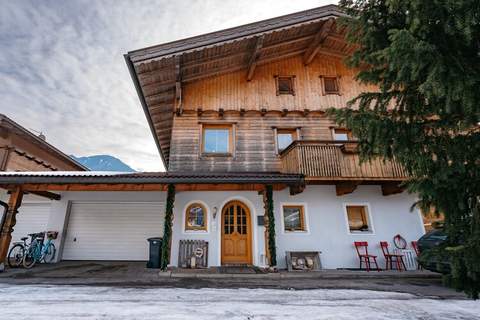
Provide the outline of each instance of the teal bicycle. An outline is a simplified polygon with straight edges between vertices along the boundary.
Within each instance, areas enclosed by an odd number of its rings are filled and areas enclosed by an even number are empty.
[[[46,241],[45,238],[45,233],[36,234],[34,238],[32,236],[32,241],[28,247],[25,250],[22,263],[24,267],[28,269],[31,268],[38,262],[50,263],[54,261],[56,250],[53,240],[57,238],[58,232],[46,232]]]

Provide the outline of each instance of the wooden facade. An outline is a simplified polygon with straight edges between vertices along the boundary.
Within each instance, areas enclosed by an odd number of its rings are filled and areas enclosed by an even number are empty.
[[[185,113],[181,116],[175,117],[172,139],[171,155],[169,171],[214,171],[221,172],[226,171],[237,172],[246,171],[261,172],[281,170],[281,159],[275,147],[275,129],[298,128],[302,139],[314,139],[331,140],[331,128],[335,124],[322,114],[309,114],[308,116],[292,113],[285,116],[275,113],[268,113],[263,116],[255,112],[251,112],[241,115],[237,112],[229,112],[221,118],[215,113],[199,116],[195,113]],[[201,151],[201,144],[202,134],[201,129],[202,123],[228,123],[232,125],[234,152],[229,156],[204,155]]]
[[[363,92],[377,89],[355,81],[357,71],[346,67],[345,60],[355,47],[345,41],[345,27],[336,22],[344,14],[335,6],[326,6],[293,14],[130,52],[125,57],[163,160],[168,171],[261,172],[284,172],[305,174],[308,181],[324,182],[339,181],[401,181],[406,178],[402,168],[393,162],[376,161],[361,164],[354,148],[346,155],[339,146],[333,143],[336,123],[325,115],[328,108],[345,108],[349,101]],[[222,153],[207,154],[202,151],[205,140],[203,134],[205,126],[215,126],[229,130],[228,148],[223,146]],[[326,145],[296,143],[295,148],[281,154],[277,137],[284,132],[290,132],[293,139],[299,141],[326,141]],[[287,87],[280,90],[279,83]]]
[[[224,110],[247,111],[254,110],[259,111],[264,110],[281,112],[285,110],[302,112],[306,109],[310,111],[323,111],[331,107],[344,108],[349,100],[364,91],[374,89],[360,84],[354,80],[355,71],[346,67],[342,58],[319,54],[307,67],[300,56],[289,58],[257,67],[253,78],[250,82],[245,80],[245,71],[238,71],[185,84],[183,89],[182,110],[199,110],[203,112]],[[276,95],[275,76],[294,76],[295,94]],[[339,85],[339,94],[323,94],[321,77],[337,77]]]

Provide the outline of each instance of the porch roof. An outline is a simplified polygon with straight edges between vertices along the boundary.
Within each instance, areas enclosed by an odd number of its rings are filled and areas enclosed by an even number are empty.
[[[278,184],[295,185],[304,184],[304,177],[300,174],[288,174],[276,172],[138,172],[132,173],[92,171],[88,172],[58,171],[56,172],[0,172],[0,186],[30,184]]]

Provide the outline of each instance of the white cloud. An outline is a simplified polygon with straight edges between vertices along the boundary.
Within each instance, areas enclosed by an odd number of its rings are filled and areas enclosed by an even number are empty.
[[[170,1],[164,0],[122,1],[5,1],[0,12],[0,111],[25,127],[44,132],[48,141],[66,153],[81,156],[97,154],[108,154],[118,157],[135,169],[153,171],[163,170],[161,161],[123,58],[123,54],[129,51],[161,43],[217,30],[327,4],[332,1],[288,1],[270,0],[256,1],[210,0]]]

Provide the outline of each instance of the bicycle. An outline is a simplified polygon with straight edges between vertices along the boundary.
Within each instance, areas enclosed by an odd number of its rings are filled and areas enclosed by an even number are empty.
[[[7,261],[10,268],[14,268],[18,267],[23,264],[23,259],[25,252],[29,245],[25,241],[29,238],[27,237],[22,237],[21,240],[23,242],[15,242],[14,244],[9,251],[7,258]],[[38,235],[36,234],[32,234],[32,239],[31,243],[33,240],[33,235]]]
[[[32,241],[24,253],[22,263],[24,267],[28,269],[33,267],[37,262],[52,263],[55,257],[56,249],[53,240],[57,238],[58,232],[46,232],[46,237],[47,239],[44,244],[45,233],[37,234],[37,237],[32,237]]]

